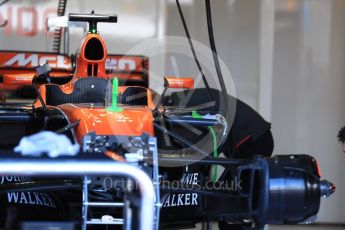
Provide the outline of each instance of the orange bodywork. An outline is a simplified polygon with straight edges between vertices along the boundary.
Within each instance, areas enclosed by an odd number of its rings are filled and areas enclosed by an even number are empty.
[[[140,136],[145,133],[154,136],[153,120],[154,121],[152,112],[154,105],[150,89],[144,87],[147,91],[147,105],[135,106],[120,106],[123,110],[120,112],[107,111],[106,106],[98,107],[91,104],[75,104],[69,103],[56,106],[59,109],[67,116],[70,123],[80,122],[74,129],[78,142],[82,143],[83,137],[91,132],[95,132],[96,135],[113,135]],[[105,43],[99,34],[94,34],[88,33],[82,43],[80,51],[77,55],[75,72],[71,80],[66,84],[58,86],[64,94],[69,94],[73,92],[75,82],[81,78],[91,77],[107,79],[111,79],[114,77],[132,80],[143,80],[147,81],[146,75],[142,74],[147,66],[145,65],[146,61],[140,56],[126,57],[127,59],[121,59],[121,56],[112,56],[108,57]],[[13,74],[6,73],[3,79],[6,86],[31,84],[34,74],[31,68],[25,72],[20,72]],[[128,69],[128,71],[107,73],[106,66],[107,59],[109,64],[114,64],[114,68],[121,69]],[[44,102],[46,101],[46,84],[38,86],[40,93]],[[117,93],[121,96],[129,86],[120,86]],[[42,106],[38,99],[33,106],[38,107]],[[15,60],[13,58],[9,63],[16,64]],[[30,58],[33,57],[23,55],[19,57]],[[22,61],[20,62],[16,61],[20,64],[26,64]],[[66,70],[71,71],[71,69]]]
[[[119,62],[118,56],[112,55],[108,57],[107,52],[106,44],[99,34],[93,34],[89,33],[84,39],[80,48],[80,53],[77,54],[76,68],[75,73],[71,81],[66,84],[59,86],[62,91],[66,94],[72,93],[74,88],[74,84],[78,79],[88,77],[95,77],[107,79],[110,79],[114,77],[139,80],[145,76],[138,74],[124,74],[126,73],[118,74],[107,74],[106,69],[106,61],[111,62],[111,60],[117,61]],[[148,66],[143,66],[143,62],[142,57],[133,56],[129,59],[134,62],[134,71],[142,71]],[[147,88],[147,96],[148,102],[147,106],[152,109],[154,108],[151,91]],[[45,101],[46,90],[45,89],[45,85],[38,87],[44,101]],[[88,50],[91,50],[95,53],[99,53],[98,58],[88,58],[90,55]],[[127,87],[128,86],[123,86],[118,89],[118,93],[122,94]],[[40,102],[36,101],[35,107],[41,106]],[[123,62],[121,67],[126,68],[126,62]],[[88,46],[91,42],[95,47]],[[116,64],[121,65],[120,62]],[[92,50],[93,47],[96,50]],[[129,65],[130,65],[128,61],[127,63]]]
[[[3,85],[10,86],[14,86],[31,85],[33,80],[35,76],[35,73],[31,72],[33,73],[29,73],[11,74],[4,74],[3,77]],[[57,78],[63,76],[58,73],[51,73],[50,75],[51,77],[55,77]],[[66,73],[64,77],[67,77]],[[55,76],[56,75],[58,76]]]
[[[173,77],[169,76],[164,78],[164,86],[170,88],[178,88],[189,89],[193,89],[194,87],[194,79],[192,78],[181,78]]]
[[[35,75],[35,73],[27,73],[25,74],[4,74],[3,77],[3,84],[6,85],[15,85],[19,86],[24,85],[31,85],[32,83],[32,81]]]
[[[108,79],[109,77],[106,73],[105,65],[107,57],[107,51],[106,46],[104,41],[99,34],[91,34],[89,33],[84,39],[80,48],[80,52],[81,53],[77,54],[77,58],[76,69],[74,79],[91,76],[95,76]],[[94,43],[98,45],[98,50],[102,50],[104,52],[100,54],[99,53],[99,58],[95,59],[88,59],[89,54],[85,51],[87,51],[89,47],[87,47],[90,43]]]
[[[71,123],[78,121],[80,121],[79,125],[75,128],[76,138],[81,143],[83,137],[89,133],[94,132],[98,135],[120,135],[141,136],[144,132],[150,135],[154,135],[153,122],[153,116],[151,110],[153,107],[151,92],[147,88],[148,101],[148,105],[144,106],[124,106],[122,112],[113,112],[109,111],[104,107],[97,107],[91,105],[75,104],[64,104],[57,106],[60,109],[65,113]],[[88,77],[94,77],[108,79],[112,78],[106,73],[107,50],[104,40],[97,34],[93,34],[89,33],[84,39],[80,48],[80,52],[77,56],[76,67],[75,73],[71,81],[64,85],[59,86],[65,94],[69,94],[73,92],[74,88],[74,84],[78,79]],[[45,99],[45,85],[42,85],[39,90],[44,101]],[[126,86],[124,86],[117,89],[121,95],[126,88]],[[36,102],[36,106],[39,106],[39,102]]]
[[[123,112],[112,112],[108,111],[103,107],[93,107],[89,105],[84,105],[65,104],[57,106],[67,115],[71,123],[81,120],[79,124],[75,129],[76,136],[78,141],[81,142],[82,138],[87,134],[94,131],[98,135],[124,135],[139,136],[146,133],[152,136],[154,135],[153,122],[153,116],[151,110],[146,107],[123,107]]]

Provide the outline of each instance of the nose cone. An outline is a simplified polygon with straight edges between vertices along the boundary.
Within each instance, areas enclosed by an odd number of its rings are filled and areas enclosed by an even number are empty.
[[[320,193],[322,197],[328,197],[333,194],[336,190],[336,186],[332,183],[326,180],[324,180],[320,182]]]

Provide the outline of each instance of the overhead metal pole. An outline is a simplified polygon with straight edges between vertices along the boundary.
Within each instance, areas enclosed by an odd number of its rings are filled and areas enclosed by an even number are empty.
[[[0,159],[0,174],[4,174],[16,176],[73,176],[112,175],[128,177],[134,180],[138,185],[141,196],[140,227],[141,230],[148,230],[153,229],[153,225],[155,204],[155,196],[153,184],[147,174],[138,168],[128,164],[124,163],[90,160],[57,160],[49,159],[45,160],[39,159]]]

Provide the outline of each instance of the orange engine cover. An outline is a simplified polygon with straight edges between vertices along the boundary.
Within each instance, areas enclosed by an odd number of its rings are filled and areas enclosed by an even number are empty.
[[[154,135],[153,121],[153,117],[152,113],[148,107],[124,107],[122,112],[109,112],[103,107],[93,107],[90,105],[85,105],[81,104],[77,105],[73,104],[65,104],[57,106],[67,115],[71,123],[80,120],[79,125],[75,129],[77,139],[80,144],[82,139],[87,134],[94,131],[98,135],[124,135],[139,136],[146,133],[152,136]]]

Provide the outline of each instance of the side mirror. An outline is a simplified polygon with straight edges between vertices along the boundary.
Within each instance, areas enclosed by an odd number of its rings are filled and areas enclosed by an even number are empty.
[[[172,88],[189,89],[193,89],[194,87],[194,79],[192,78],[185,78],[169,77],[165,77],[164,80],[164,87],[167,88]]]

